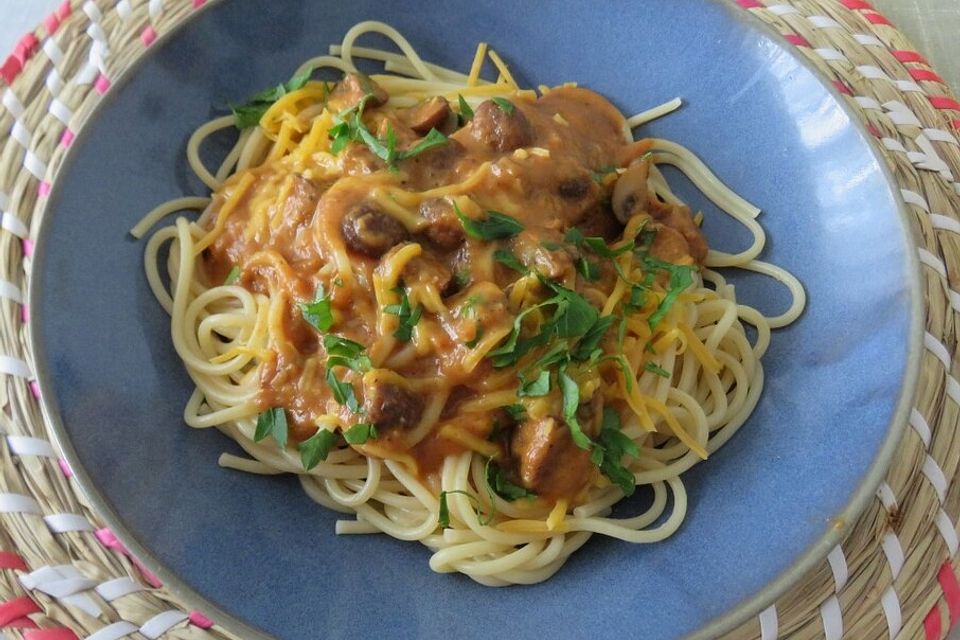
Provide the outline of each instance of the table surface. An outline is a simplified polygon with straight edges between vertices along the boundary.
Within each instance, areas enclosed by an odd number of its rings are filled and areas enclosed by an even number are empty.
[[[899,27],[914,44],[930,61],[932,65],[948,82],[955,91],[960,91],[960,40],[957,36],[960,32],[960,3],[956,0],[873,0],[873,5]],[[33,0],[29,3],[22,0],[0,0],[0,54],[10,51],[19,37],[32,29],[63,0]],[[960,627],[951,634],[951,640],[960,640]]]

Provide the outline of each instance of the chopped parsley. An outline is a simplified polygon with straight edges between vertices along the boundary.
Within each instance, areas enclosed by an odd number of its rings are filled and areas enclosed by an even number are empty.
[[[473,110],[464,98],[463,96],[458,94],[459,116],[460,123],[463,124],[473,119],[474,115]]]
[[[471,501],[479,524],[484,527],[491,522],[495,514],[493,510],[485,517],[480,509],[480,501],[478,497],[463,490],[441,491],[439,498],[439,503],[438,524],[444,529],[450,527],[450,521],[449,508],[447,502],[447,496],[453,494],[458,494],[463,495]]]
[[[365,347],[358,343],[334,334],[324,335],[323,343],[328,355],[325,378],[332,391],[335,401],[355,413],[361,412],[354,388],[351,383],[340,380],[333,371],[333,367],[340,366],[361,373],[370,369],[372,365],[368,356],[364,353]]]
[[[525,488],[510,481],[503,469],[490,458],[487,461],[485,468],[485,474],[488,487],[497,495],[506,500],[511,501],[523,498],[536,498],[537,494]]]
[[[374,424],[368,423],[359,423],[352,426],[344,432],[344,438],[347,443],[357,445],[366,443],[370,439],[374,439],[378,437],[378,433]]]
[[[580,398],[579,385],[567,374],[565,365],[558,370],[558,382],[563,402],[563,417],[570,430],[571,436],[575,444],[582,449],[590,450],[594,444],[589,437],[584,433],[578,419],[577,414]]]
[[[242,274],[241,270],[238,266],[234,266],[227,275],[224,281],[223,285],[231,285],[236,283],[239,279]]]
[[[549,392],[551,387],[550,372],[547,370],[542,370],[536,378],[528,381],[521,378],[521,384],[517,391],[517,397],[539,397],[546,396]]]
[[[622,464],[622,460],[625,455],[636,457],[640,454],[636,444],[621,431],[620,415],[610,407],[604,407],[600,432],[597,444],[591,454],[591,461],[600,468],[601,472],[622,490],[625,496],[630,496],[635,492],[636,486],[635,478],[632,472]]]
[[[258,416],[254,438],[257,443],[269,436],[272,436],[280,448],[286,447],[288,436],[288,426],[285,411],[282,407],[275,407],[262,412]]]
[[[663,378],[670,378],[671,376],[670,372],[653,362],[647,362],[645,365],[645,370]]]
[[[507,405],[501,408],[516,422],[521,422],[524,418],[526,414],[525,407],[521,404],[517,404]]]
[[[454,201],[454,209],[467,235],[475,239],[487,241],[510,238],[523,231],[524,227],[519,221],[512,217],[496,211],[487,211],[487,217],[483,219],[472,219],[463,214]]]
[[[336,441],[336,436],[335,432],[321,428],[312,436],[298,445],[302,464],[305,470],[309,471],[327,458]]]
[[[351,383],[342,381],[337,378],[329,364],[325,376],[326,381],[330,387],[336,402],[341,405],[346,406],[354,413],[360,413],[359,403],[356,397],[354,388]]]
[[[277,86],[263,91],[249,98],[247,102],[241,105],[231,106],[234,117],[234,124],[237,129],[246,129],[257,125],[270,106],[286,94],[299,89],[306,85],[311,76],[313,69],[309,69],[293,77],[288,81]]]
[[[393,290],[400,296],[400,304],[389,304],[384,307],[384,312],[398,317],[399,323],[397,328],[393,334],[398,340],[405,342],[409,342],[412,336],[413,329],[420,320],[422,313],[422,307],[418,305],[412,309],[406,291],[403,287],[398,287]]]
[[[502,111],[508,115],[512,115],[515,109],[515,107],[513,103],[506,99],[501,97],[495,97],[491,99]]]
[[[493,256],[494,260],[507,267],[522,274],[528,273],[528,270],[510,250],[506,249],[498,249],[494,251]]]
[[[334,320],[332,313],[330,298],[325,289],[322,283],[317,289],[314,301],[309,303],[298,303],[303,319],[320,332],[325,332],[329,330],[333,324]]]

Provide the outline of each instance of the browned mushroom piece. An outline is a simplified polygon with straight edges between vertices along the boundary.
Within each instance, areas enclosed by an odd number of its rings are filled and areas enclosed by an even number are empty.
[[[480,104],[474,112],[474,116],[469,125],[470,135],[478,142],[496,151],[507,152],[523,147],[531,145],[534,138],[534,132],[531,124],[521,110],[511,103],[509,108],[504,108],[493,101],[489,100]]]
[[[463,243],[465,237],[462,225],[457,216],[450,201],[445,198],[435,198],[423,201],[419,208],[419,212],[425,223],[423,234],[433,243],[442,249],[449,250],[454,249]]]
[[[390,249],[408,238],[408,233],[405,227],[395,218],[389,214],[368,203],[362,203],[353,207],[344,217],[341,224],[341,229],[346,246],[353,251],[375,258],[379,258]]]
[[[611,205],[614,213],[621,222],[625,223],[632,217],[646,210],[649,197],[648,185],[649,165],[646,161],[636,161],[621,175],[617,181],[612,194]]]
[[[414,427],[419,423],[423,409],[423,403],[419,396],[404,389],[397,385],[373,378],[363,380],[365,420],[375,425],[378,430],[389,429],[409,429]]]
[[[573,496],[583,489],[592,476],[592,465],[589,451],[578,447],[573,441],[568,427],[560,418],[546,417],[541,419],[524,421],[515,428],[511,442],[511,455],[515,461],[517,474],[523,486],[543,496]]]
[[[399,117],[408,127],[421,136],[427,135],[432,128],[444,133],[449,133],[451,129],[451,119],[455,127],[455,116],[446,99],[436,96],[423,101],[414,106],[399,112]]]
[[[356,73],[347,73],[342,80],[336,84],[329,97],[329,103],[341,109],[356,106],[368,93],[371,97],[367,99],[365,107],[376,107],[385,104],[389,98],[387,92],[374,81],[364,74]]]
[[[558,232],[548,229],[526,229],[514,237],[510,242],[511,249],[522,264],[527,267],[538,272],[548,279],[562,281],[568,276],[574,273],[574,264],[573,257],[563,247],[557,248],[562,243],[563,235]]]

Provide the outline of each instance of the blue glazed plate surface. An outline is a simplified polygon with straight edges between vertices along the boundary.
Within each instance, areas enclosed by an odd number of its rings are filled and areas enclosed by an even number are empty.
[[[591,2],[399,1],[314,2],[234,0],[211,7],[153,49],[140,66],[113,89],[74,147],[56,188],[38,243],[31,296],[38,371],[49,413],[80,480],[118,534],[181,595],[212,617],[250,638],[246,624],[278,637],[517,638],[582,636],[665,638],[714,633],[754,613],[836,544],[875,489],[904,424],[915,378],[920,295],[910,233],[887,173],[839,97],[780,40],[734,7],[701,0],[656,0],[598,5]],[[380,536],[334,537],[334,514],[310,502],[293,477],[265,478],[219,469],[218,455],[238,448],[214,430],[193,431],[180,418],[192,388],[169,342],[168,318],[153,299],[142,272],[143,245],[126,232],[149,208],[174,196],[205,193],[184,162],[185,142],[195,127],[228,105],[287,77],[302,60],[321,53],[363,18],[386,20],[401,30],[427,60],[466,70],[478,40],[488,41],[508,60],[522,85],[552,84],[573,80],[608,96],[626,112],[636,112],[681,95],[686,106],[643,132],[679,142],[696,151],[731,187],[761,207],[769,241],[763,257],[798,275],[809,293],[809,308],[795,325],[776,332],[765,359],[766,387],[753,417],[723,450],[685,475],[690,510],[680,532],[663,543],[643,547],[595,537],[544,585],[498,589],[482,587],[462,576],[431,574],[426,548]],[[677,190],[706,214],[705,230],[712,246],[734,248],[746,238],[686,183]],[[785,290],[765,278],[733,275],[741,300],[774,314],[786,303]]]

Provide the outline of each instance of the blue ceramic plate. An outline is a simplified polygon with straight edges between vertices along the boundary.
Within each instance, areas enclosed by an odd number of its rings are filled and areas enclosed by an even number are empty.
[[[757,612],[835,545],[873,493],[896,445],[914,387],[920,304],[911,235],[888,174],[843,100],[781,40],[733,5],[701,0],[655,0],[627,3],[560,2],[512,3],[478,0],[312,2],[236,0],[213,6],[151,50],[143,63],[113,90],[77,143],[53,196],[37,249],[32,292],[33,332],[44,401],[79,479],[116,532],[176,591],[205,613],[250,638],[254,628],[283,638],[350,637],[446,638],[572,636],[669,638],[694,633],[709,637]],[[675,140],[695,150],[734,189],[760,206],[769,241],[764,257],[796,273],[809,293],[809,307],[797,324],[776,333],[765,359],[766,389],[753,417],[722,451],[684,476],[691,503],[687,519],[675,537],[650,547],[594,538],[551,580],[536,586],[495,589],[479,586],[463,576],[431,574],[426,548],[380,536],[334,537],[334,514],[310,502],[293,477],[265,478],[218,469],[218,454],[237,448],[217,432],[190,430],[180,416],[192,388],[169,342],[168,318],[152,297],[142,272],[143,243],[131,240],[126,231],[152,206],[176,195],[205,193],[184,162],[184,146],[191,130],[224,107],[288,76],[301,61],[324,50],[358,20],[387,20],[407,35],[427,60],[466,69],[478,40],[490,41],[511,65],[523,85],[577,81],[610,97],[629,113],[682,95],[685,108],[651,125],[646,133]],[[732,248],[745,239],[689,186],[681,183],[681,193],[706,213],[706,233],[713,246]],[[742,300],[774,313],[785,304],[785,292],[767,279],[734,276]]]

